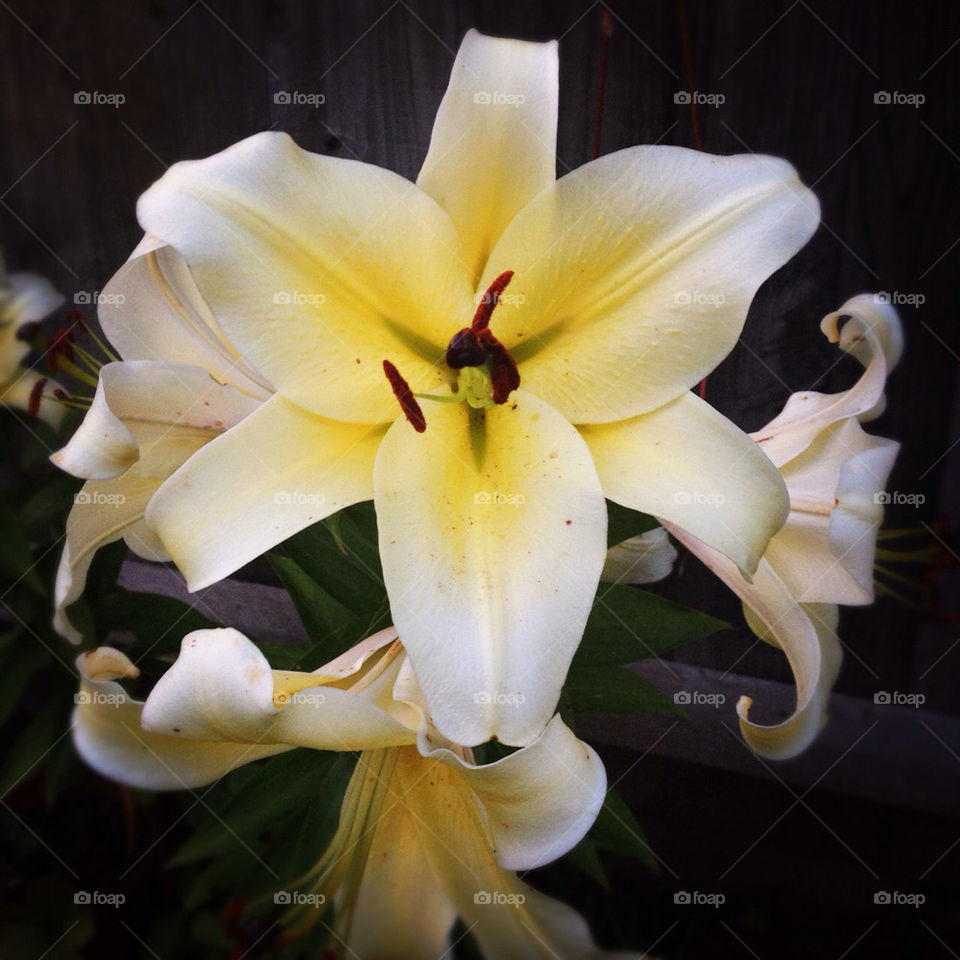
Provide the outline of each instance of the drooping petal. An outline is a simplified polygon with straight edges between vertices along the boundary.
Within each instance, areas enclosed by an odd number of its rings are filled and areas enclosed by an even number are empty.
[[[236,630],[226,628],[195,631],[184,638],[177,661],[159,680],[144,703],[142,723],[145,730],[188,741],[224,741],[259,745],[300,746],[329,750],[371,749],[414,742],[415,733],[375,702],[376,695],[366,690],[360,695],[323,682],[320,676],[273,671],[257,646]],[[402,658],[393,657],[385,683],[389,687]]]
[[[456,225],[473,282],[477,281],[493,248],[508,223],[535,195],[555,181],[555,155],[559,91],[557,42],[537,43],[490,37],[471,29],[465,36],[458,51],[448,87],[435,120],[429,151],[416,183],[439,203]]]
[[[602,581],[623,584],[645,584],[659,581],[669,576],[678,555],[665,530],[660,526],[646,532],[615,545],[609,549],[601,576]]]
[[[825,642],[820,633],[827,625],[811,618],[765,559],[760,561],[751,584],[745,580],[735,566],[723,555],[671,524],[665,524],[668,531],[711,569],[750,609],[752,629],[781,648],[789,661],[797,688],[797,707],[785,721],[771,725],[756,724],[748,718],[752,699],[742,695],[737,705],[742,735],[750,747],[758,754],[769,759],[787,759],[797,755],[813,742],[823,725],[829,687],[835,678],[839,660],[839,647],[834,635],[831,656],[824,656],[823,649]]]
[[[394,857],[368,861],[363,883],[376,886],[387,884],[391,869],[409,876],[408,860],[429,862],[436,878],[428,890],[428,896],[437,885],[453,903],[466,928],[476,940],[486,960],[557,960],[613,960],[634,955],[605,953],[596,947],[583,920],[570,908],[533,890],[497,862],[484,808],[457,767],[423,759],[410,749],[401,751],[390,783],[390,798],[384,802],[384,810],[390,810],[391,798],[413,825],[408,837],[417,844],[398,851]],[[443,952],[403,954],[390,952],[390,929],[383,916],[357,910],[351,930],[364,932],[380,949],[360,950],[353,938],[347,941],[359,956],[403,956],[405,960],[435,960]]]
[[[265,400],[271,392],[267,383],[240,358],[221,330],[198,290],[186,262],[177,250],[147,236],[127,261],[110,280],[98,298],[98,318],[106,336],[124,360],[156,361],[197,366],[206,370],[221,383],[230,385],[256,399]]]
[[[131,698],[115,679],[136,677],[139,672],[125,654],[113,648],[103,647],[78,656],[77,666],[81,676],[80,689],[72,719],[72,734],[77,751],[90,766],[106,777],[143,789],[159,790],[191,788],[212,782],[231,770],[248,762],[285,751],[288,747],[271,743],[242,743],[189,740],[148,731],[141,726],[143,704]]]
[[[594,750],[575,735],[556,714],[536,742],[494,763],[479,767],[465,762],[454,751],[443,747],[431,750],[422,733],[418,741],[422,753],[459,769],[483,805],[494,838],[499,864],[506,869],[523,870],[545,865],[566,853],[586,835],[602,808],[606,792],[606,773],[602,762]]]
[[[373,498],[373,461],[385,428],[327,420],[276,395],[234,428],[221,435],[191,459],[165,483],[151,502],[146,516],[186,578],[191,591],[216,582],[303,528],[349,505]]]
[[[792,394],[779,415],[764,427],[752,435],[778,467],[783,466],[807,447],[822,429],[843,419],[852,418],[867,421],[880,415],[885,407],[884,390],[887,376],[899,360],[903,347],[903,332],[897,312],[889,303],[878,302],[877,295],[862,294],[852,298],[836,311],[822,318],[821,329],[830,341],[857,358],[865,369],[859,380],[849,389],[836,394],[822,394],[811,390]],[[841,327],[840,320],[849,317]]]
[[[895,442],[867,435],[854,417],[824,427],[802,452],[781,468],[792,506],[785,526],[772,538],[765,556],[798,601],[850,604],[865,604],[873,601],[873,567],[877,533],[883,517],[882,495],[899,446]]]
[[[230,342],[281,394],[324,417],[360,422],[392,421],[396,406],[382,373],[382,360],[391,359],[416,390],[432,388],[444,382],[436,366],[451,335],[471,312],[471,285],[454,225],[427,194],[393,173],[355,161],[311,154],[298,148],[286,134],[262,132],[204,160],[177,163],[139,199],[138,216],[145,229],[183,252],[200,292]]]
[[[780,474],[750,438],[700,398],[689,392],[649,414],[616,423],[580,427],[594,459],[607,498],[673,523],[730,558],[748,575],[754,570],[771,537],[787,517],[788,500]]]
[[[52,456],[52,461],[60,468],[76,476],[100,480],[118,476],[134,464],[140,456],[137,437],[143,438],[165,427],[193,428],[210,432],[211,436],[234,425],[256,409],[258,401],[230,386],[221,384],[205,370],[184,364],[147,361],[125,361],[106,364],[101,370],[95,397],[81,425],[65,447]]]
[[[79,642],[81,637],[66,616],[65,609],[78,598],[84,589],[87,573],[96,552],[100,547],[123,537],[131,548],[141,557],[166,561],[169,557],[154,531],[146,525],[143,518],[148,503],[163,481],[218,433],[214,430],[180,424],[164,424],[130,420],[140,456],[123,475],[104,480],[88,481],[77,495],[66,524],[66,537],[55,586],[54,629],[73,642]]]
[[[606,423],[646,413],[677,397],[711,371],[737,342],[756,288],[803,246],[818,225],[819,204],[784,160],[754,155],[719,157],[671,146],[641,146],[613,153],[573,171],[538,196],[514,218],[490,256],[479,290],[505,269],[515,271],[510,290],[515,302],[496,311],[493,331],[519,362],[524,388],[542,397],[575,423]]]
[[[536,739],[552,716],[566,672],[586,622],[605,557],[606,508],[589,450],[572,426],[545,403],[521,390],[512,395],[512,402],[481,413],[462,404],[429,406],[426,431],[419,435],[402,419],[389,430],[377,455],[374,482],[381,556],[394,621],[412,661],[434,722],[446,738],[472,746],[495,736],[508,744],[523,745]]]

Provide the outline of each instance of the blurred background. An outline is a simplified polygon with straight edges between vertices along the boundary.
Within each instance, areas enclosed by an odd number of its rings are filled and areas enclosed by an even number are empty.
[[[768,422],[793,390],[843,390],[860,370],[819,334],[819,319],[855,293],[885,291],[901,312],[908,348],[887,386],[888,411],[868,429],[904,444],[889,487],[904,496],[889,508],[886,527],[913,531],[901,543],[918,553],[896,565],[876,606],[841,612],[845,660],[829,724],[814,749],[798,760],[772,766],[752,756],[739,739],[732,707],[740,693],[753,695],[759,719],[789,713],[793,689],[785,659],[746,631],[736,600],[690,557],[657,591],[726,619],[733,629],[682,647],[671,661],[637,668],[665,693],[691,688],[726,696],[725,707],[691,707],[689,717],[590,718],[579,731],[597,746],[656,854],[650,866],[604,853],[606,885],[573,870],[529,877],[580,906],[603,946],[633,947],[667,957],[937,957],[960,955],[954,878],[960,865],[960,650],[956,487],[960,482],[959,329],[957,325],[960,7],[950,2],[829,3],[818,0],[650,0],[646,2],[314,2],[189,0],[118,3],[0,1],[0,241],[9,269],[43,273],[92,320],[97,293],[139,241],[135,200],[174,161],[211,154],[258,130],[285,130],[308,151],[368,161],[415,179],[460,39],[467,29],[534,40],[561,39],[559,175],[607,152],[642,143],[674,144],[719,153],[757,152],[786,156],[821,199],[823,224],[811,243],[759,291],[740,344],[707,382],[707,399],[747,431]],[[78,765],[65,732],[74,688],[72,653],[49,632],[45,602],[74,485],[44,465],[58,438],[28,418],[4,412],[2,604],[4,757],[0,833],[7,853],[0,921],[2,955],[19,958],[242,956],[223,933],[224,893],[198,860],[169,863],[197,822],[229,799],[229,783],[202,797],[135,796]],[[292,639],[300,629],[269,567],[256,563],[229,583],[202,594],[203,616]],[[186,598],[172,570],[132,562],[117,554],[128,588]],[[76,892],[125,891],[123,908],[74,903]],[[722,907],[684,903],[681,893],[724,894]],[[249,868],[239,846],[220,870]],[[884,901],[883,893],[913,896],[920,906]],[[48,336],[64,323],[62,310],[45,324]],[[899,693],[917,706],[894,705]]]

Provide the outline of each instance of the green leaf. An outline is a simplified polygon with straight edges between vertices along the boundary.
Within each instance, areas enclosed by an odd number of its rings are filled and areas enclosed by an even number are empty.
[[[659,863],[647,839],[632,812],[619,794],[611,788],[607,793],[601,812],[587,836],[600,848],[642,860],[654,871],[659,871]]]
[[[301,621],[309,637],[314,641],[341,628],[353,618],[353,614],[314,580],[290,557],[272,553],[266,557],[293,601]]]
[[[640,535],[660,525],[658,520],[651,516],[622,506],[612,501],[606,500],[608,523],[607,539],[608,548],[620,543],[632,537]]]
[[[624,667],[605,665],[604,666],[576,667],[570,669],[564,688],[569,709],[574,717],[601,714],[660,714],[686,716],[685,712],[644,678]]]
[[[597,846],[592,837],[588,836],[583,839],[565,855],[565,859],[593,880],[605,890],[611,889],[610,880],[598,854]]]
[[[47,592],[45,586],[38,574],[27,536],[18,513],[5,501],[0,501],[0,527],[3,531],[3,535],[0,539],[0,576],[8,577],[15,583],[23,583],[41,596]]]
[[[634,662],[653,656],[659,656],[686,642],[704,637],[730,626],[725,622],[700,611],[686,607],[634,586],[601,584],[581,641],[572,663],[573,667],[582,667]]]
[[[178,599],[157,594],[118,589],[90,600],[90,607],[97,635],[102,643],[111,631],[132,632],[136,637],[136,643],[127,650],[128,655],[135,659],[143,652],[149,651],[154,656],[178,651],[183,637],[192,631],[218,626],[194,607]]]
[[[335,827],[347,782],[355,759],[353,755],[303,749],[296,749],[236,774],[246,774],[243,789],[219,804],[210,804],[216,815],[181,847],[171,860],[171,866],[181,866],[219,855],[221,848],[245,845],[253,849],[262,847],[261,833],[268,830],[281,839],[279,846],[286,848],[284,856],[275,858],[274,870],[283,862],[296,875],[292,862],[285,860],[286,856],[302,859],[298,852],[306,844],[321,851],[332,835],[331,824]],[[304,835],[304,824],[307,820],[312,825],[313,835]]]

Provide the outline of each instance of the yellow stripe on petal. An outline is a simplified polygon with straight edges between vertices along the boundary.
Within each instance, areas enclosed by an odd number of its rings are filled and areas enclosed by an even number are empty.
[[[382,560],[394,623],[410,656],[434,723],[447,738],[471,746],[493,737],[520,746],[537,738],[553,713],[566,671],[586,622],[605,557],[605,502],[589,451],[575,429],[551,407],[521,390],[512,395],[511,402],[486,411],[436,404],[427,409],[427,430],[419,435],[403,420],[389,430],[377,455],[374,481]]]

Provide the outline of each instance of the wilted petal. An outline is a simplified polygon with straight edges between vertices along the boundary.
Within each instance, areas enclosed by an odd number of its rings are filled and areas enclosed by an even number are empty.
[[[752,749],[767,759],[787,759],[797,755],[813,742],[823,725],[829,688],[835,679],[839,660],[839,649],[832,626],[811,617],[778,576],[766,559],[761,560],[750,584],[726,557],[672,525],[666,524],[668,531],[711,569],[740,598],[751,613],[750,627],[783,650],[791,666],[797,689],[797,705],[790,717],[778,724],[762,725],[753,722],[747,717],[753,700],[743,695],[737,705],[742,735]],[[823,647],[831,638],[838,656],[824,657]]]
[[[589,745],[579,740],[557,715],[551,721],[538,739],[526,747],[492,764],[477,766],[466,763],[452,750],[446,748],[430,749],[422,734],[419,741],[421,752],[459,769],[483,805],[494,838],[499,865],[507,869],[527,870],[549,863],[566,853],[586,835],[602,808],[606,792],[606,774],[601,759]]]
[[[50,458],[60,468],[78,477],[102,480],[117,476],[132,466],[140,456],[138,441],[175,427],[206,431],[210,437],[234,425],[258,407],[258,401],[214,379],[207,371],[194,366],[146,361],[126,361],[106,364],[101,370],[95,397],[82,423],[65,447]],[[169,433],[182,433],[180,428]]]
[[[212,782],[238,766],[289,749],[275,744],[190,741],[145,730],[141,726],[143,704],[131,698],[115,679],[136,677],[139,672],[125,654],[113,648],[103,647],[78,656],[77,665],[81,675],[80,689],[72,720],[72,735],[78,752],[87,763],[104,776],[143,789],[159,790],[189,788]]]
[[[98,319],[107,337],[124,360],[158,361],[202,367],[220,382],[230,385],[254,398],[266,400],[270,392],[268,384],[240,358],[221,330],[200,293],[185,261],[178,251],[150,237],[146,237],[129,259],[110,280],[98,297]]]
[[[195,631],[184,637],[177,662],[158,681],[144,704],[142,722],[145,730],[190,741],[219,740],[257,745],[300,746],[330,750],[356,750],[413,743],[416,735],[377,703],[376,687],[356,694],[326,681],[321,671],[316,674],[272,670],[257,646],[236,630],[226,628]],[[387,666],[383,684],[389,690],[402,658],[394,655]],[[353,664],[353,672],[359,671],[375,650],[369,650]],[[341,679],[350,673],[340,669]]]
[[[896,310],[887,303],[878,302],[877,295],[862,294],[850,299],[838,310],[823,318],[821,328],[827,338],[858,359],[865,367],[863,375],[850,389],[836,394],[824,394],[808,391],[791,394],[781,414],[752,436],[776,465],[780,468],[807,447],[823,428],[850,417],[866,421],[879,415],[885,407],[884,389],[887,376],[899,360],[903,347],[903,333]],[[841,327],[840,320],[849,317]]]

